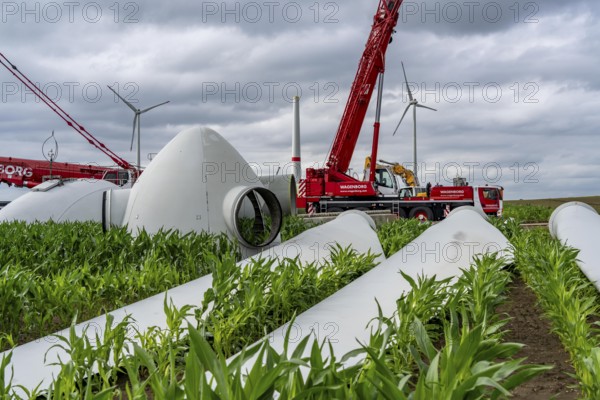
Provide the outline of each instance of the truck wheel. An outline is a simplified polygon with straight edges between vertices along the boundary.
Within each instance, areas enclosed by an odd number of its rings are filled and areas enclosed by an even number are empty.
[[[409,214],[409,218],[414,218],[418,219],[422,221],[429,221],[433,219],[433,213],[429,208],[423,207],[417,207],[413,209],[412,209]]]
[[[403,209],[399,209],[397,214],[399,218],[405,219],[407,218],[407,214],[405,210]]]

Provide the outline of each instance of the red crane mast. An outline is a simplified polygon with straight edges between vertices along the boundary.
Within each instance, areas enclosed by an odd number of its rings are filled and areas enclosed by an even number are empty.
[[[307,201],[316,201],[323,196],[377,196],[371,182],[358,181],[346,174],[352,158],[371,98],[375,88],[378,76],[384,72],[385,66],[385,55],[399,17],[399,9],[403,0],[380,0],[373,22],[372,29],[362,56],[359,65],[339,127],[327,159],[326,167],[321,169],[306,169],[306,180],[303,184]],[[376,122],[375,135],[378,131],[378,122]]]

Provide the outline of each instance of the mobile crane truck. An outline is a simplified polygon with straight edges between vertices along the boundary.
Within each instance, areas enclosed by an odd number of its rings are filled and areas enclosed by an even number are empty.
[[[453,186],[436,186],[424,189],[417,186],[417,181],[411,171],[406,173],[400,164],[392,163],[382,166],[370,160],[377,160],[383,79],[385,67],[385,55],[397,22],[402,0],[380,0],[374,19],[371,31],[359,64],[341,120],[324,168],[307,168],[305,179],[300,180],[297,205],[309,212],[337,212],[351,209],[368,210],[388,210],[400,217],[417,218],[423,220],[441,220],[453,209],[465,205],[479,206],[486,214],[501,216],[503,207],[503,188],[496,186],[473,187],[466,184],[463,179],[456,179]],[[378,97],[371,153],[363,180],[356,179],[347,173],[376,83],[378,83]],[[409,187],[402,188],[397,178],[402,178]],[[410,175],[415,184],[411,185],[408,181]]]

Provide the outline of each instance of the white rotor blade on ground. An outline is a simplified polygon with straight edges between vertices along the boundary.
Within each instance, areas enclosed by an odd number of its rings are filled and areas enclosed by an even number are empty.
[[[446,219],[428,229],[391,257],[319,303],[297,316],[292,325],[295,337],[291,343],[298,343],[308,335],[310,338],[302,356],[310,356],[313,342],[323,346],[323,359],[335,356],[338,361],[347,353],[360,347],[360,343],[368,343],[379,311],[386,317],[393,316],[397,309],[397,300],[412,289],[409,283],[400,273],[401,271],[416,281],[421,277],[434,277],[438,280],[450,278],[455,282],[463,273],[463,269],[472,264],[477,255],[498,253],[499,256],[505,256],[504,261],[506,265],[510,264],[509,242],[505,236],[489,222],[483,211],[471,206],[465,206],[454,209]],[[291,327],[289,323],[266,335],[266,339],[276,352],[283,352],[286,346],[286,332]],[[241,372],[246,372],[252,367],[259,356],[257,354],[244,362]],[[348,367],[362,362],[363,356],[358,355],[342,361]],[[444,249],[451,249],[450,255],[442,256],[440,251],[430,251],[438,246]],[[301,372],[306,376],[309,370],[305,367],[301,367]],[[229,362],[234,359],[235,355],[229,358]]]
[[[565,203],[555,209],[550,218],[548,227],[552,236],[558,239],[564,244],[579,250],[576,262],[582,272],[594,285],[599,292],[600,290],[600,246],[598,246],[600,235],[600,216],[596,210],[588,204],[576,201]]]

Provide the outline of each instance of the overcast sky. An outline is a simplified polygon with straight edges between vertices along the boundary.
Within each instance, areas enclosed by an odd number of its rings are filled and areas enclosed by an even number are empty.
[[[301,95],[302,156],[304,167],[324,162],[337,129],[378,1],[322,1],[194,2],[178,0],[157,4],[149,2],[1,2],[0,51],[109,148],[132,162],[136,154],[129,151],[133,113],[106,88],[110,85],[141,109],[170,99],[168,104],[142,115],[142,158],[146,164],[148,154],[157,152],[180,131],[192,125],[208,125],[228,139],[248,161],[257,164],[277,162],[285,167],[291,152],[292,96]],[[380,158],[413,166],[412,115],[406,117],[395,136],[391,135],[408,103],[401,66],[403,60],[416,99],[438,111],[418,110],[418,164],[421,180],[448,184],[458,172],[475,184],[501,184],[508,199],[600,195],[600,143],[599,2],[588,1],[433,1],[405,2],[388,52],[383,101]],[[0,156],[42,159],[42,144],[53,129],[60,145],[59,162],[92,162],[109,166],[110,160],[85,141],[1,67]],[[375,103],[374,95],[352,162],[353,171],[359,171],[370,149]]]

